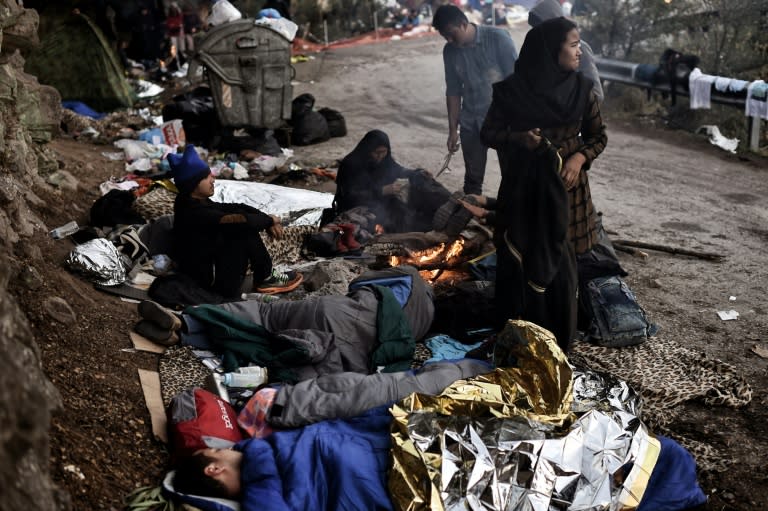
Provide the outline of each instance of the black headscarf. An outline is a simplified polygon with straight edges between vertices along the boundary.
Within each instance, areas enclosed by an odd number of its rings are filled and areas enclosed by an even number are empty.
[[[576,71],[566,71],[561,68],[558,61],[560,49],[570,31],[577,27],[574,23],[562,17],[545,21],[533,28],[528,32],[515,65],[515,73],[503,81],[494,85],[494,102],[503,109],[510,119],[510,130],[515,131],[525,131],[535,128],[550,128],[572,123],[581,119],[592,87],[591,82]]]
[[[386,185],[405,175],[409,171],[392,159],[389,137],[382,130],[371,130],[363,137],[354,149],[341,161],[336,181],[337,187],[335,202],[338,211],[344,211],[359,206],[372,206],[381,200],[381,188]],[[376,162],[370,154],[379,147],[387,147],[387,154],[380,162]]]

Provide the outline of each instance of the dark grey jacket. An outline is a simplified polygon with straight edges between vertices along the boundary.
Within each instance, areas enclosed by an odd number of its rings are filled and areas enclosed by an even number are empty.
[[[362,287],[344,296],[324,296],[297,301],[279,301],[268,303],[249,301],[220,304],[221,308],[233,314],[263,326],[270,332],[293,338],[298,343],[307,346],[313,358],[315,371],[299,371],[302,379],[333,372],[350,371],[368,374],[370,367],[370,353],[378,346],[377,325],[378,299],[372,288]],[[426,334],[434,318],[433,294],[431,288],[420,276],[415,268],[405,266],[364,273],[354,281],[396,276],[411,275],[413,283],[412,290],[403,312],[409,323],[414,339],[419,340]]]
[[[375,407],[388,404],[406,397],[414,392],[430,395],[436,395],[457,380],[464,379],[493,371],[489,364],[474,359],[464,359],[454,362],[439,362],[428,364],[419,372],[378,373],[369,375],[348,372],[321,376],[292,385],[281,385],[267,421],[275,427],[297,427],[333,418],[353,417]]]

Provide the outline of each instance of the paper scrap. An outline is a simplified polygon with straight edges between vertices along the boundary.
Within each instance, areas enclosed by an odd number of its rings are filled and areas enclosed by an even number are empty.
[[[726,311],[717,311],[717,313],[720,319],[724,321],[737,319],[739,317],[739,313],[737,311],[733,310],[730,310]]]

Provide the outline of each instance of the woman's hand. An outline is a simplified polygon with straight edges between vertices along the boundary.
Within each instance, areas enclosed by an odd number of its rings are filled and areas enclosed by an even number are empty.
[[[532,151],[536,149],[542,141],[541,132],[540,128],[536,128],[523,133],[522,139],[522,143],[528,150]]]
[[[569,157],[565,162],[561,170],[560,175],[564,182],[566,189],[570,190],[575,187],[579,180],[579,174],[586,160],[583,154],[577,152]]]
[[[404,185],[403,183],[396,182],[382,187],[382,195],[395,195],[399,193],[402,189]]]
[[[284,230],[280,218],[276,216],[272,215],[273,224],[267,231],[270,237],[278,240],[282,239],[284,235]]]
[[[488,211],[479,206],[476,206],[467,202],[463,200],[457,201],[465,208],[475,217],[481,219],[487,216]]]

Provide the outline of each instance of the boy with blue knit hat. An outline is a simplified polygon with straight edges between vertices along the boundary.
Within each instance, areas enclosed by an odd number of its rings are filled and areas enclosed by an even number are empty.
[[[283,228],[278,217],[266,214],[248,205],[235,203],[219,203],[212,201],[215,179],[207,163],[201,159],[193,145],[188,144],[182,154],[169,154],[168,159],[172,176],[179,192],[174,205],[174,259],[178,265],[179,271],[191,277],[204,288],[213,291],[227,299],[236,298],[245,290],[241,289],[248,269],[252,271],[255,290],[262,293],[280,293],[295,289],[303,279],[301,275],[291,271],[283,273],[273,269],[271,258],[261,238],[260,231],[266,231],[272,237],[279,239],[283,237]]]

